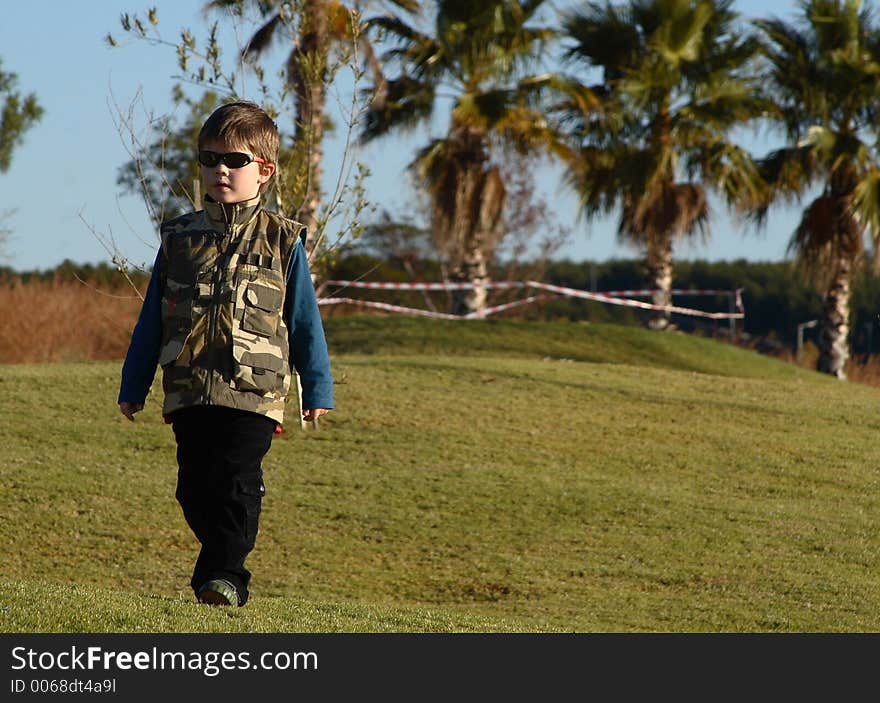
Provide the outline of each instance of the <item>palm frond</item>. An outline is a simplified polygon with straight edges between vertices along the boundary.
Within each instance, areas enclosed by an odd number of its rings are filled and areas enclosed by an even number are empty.
[[[855,188],[853,202],[853,208],[855,216],[859,224],[869,235],[876,249],[880,235],[880,168],[874,167],[865,174]]]
[[[650,43],[655,51],[662,55],[670,65],[677,66],[682,63],[696,61],[702,51],[705,29],[712,17],[714,8],[711,2],[704,0],[693,5],[689,2],[671,3],[675,10],[667,15],[650,39]]]
[[[709,207],[705,189],[701,185],[694,183],[678,183],[665,186],[650,193],[628,193],[624,195],[621,208],[622,212],[618,230],[619,234],[623,239],[637,243],[660,241],[671,236],[690,237],[699,234],[704,236],[708,235]]]
[[[691,128],[708,129],[718,133],[724,133],[736,126],[740,126],[765,117],[773,108],[772,103],[754,91],[749,83],[730,76],[725,80],[720,76],[714,76],[694,87],[690,100],[682,104],[673,116],[673,130],[677,130],[685,140]]]
[[[255,55],[259,55],[268,48],[275,37],[277,28],[282,23],[282,18],[280,14],[275,14],[254,33],[242,50],[242,56]]]
[[[423,120],[429,118],[433,109],[435,94],[433,84],[402,76],[393,80],[388,80],[381,92],[375,94],[364,117],[364,124],[361,137],[365,142],[381,137],[395,129],[408,129],[414,127]]]
[[[451,160],[452,153],[449,144],[449,140],[444,138],[430,140],[428,145],[419,150],[408,166],[422,185],[430,189],[439,179],[445,164]]]
[[[700,154],[703,160],[700,168],[692,171],[701,173],[705,182],[712,185],[724,198],[728,206],[742,213],[748,214],[755,204],[761,201],[765,191],[765,185],[757,165],[749,152],[738,146],[720,139],[714,143],[708,144],[706,149]]]
[[[643,54],[645,46],[642,35],[624,6],[614,6],[609,3],[604,6],[590,3],[585,10],[563,15],[563,34],[574,42],[565,48],[563,56],[566,61],[573,64],[582,63],[590,67],[600,67],[604,69],[606,81],[614,80],[620,76],[621,72],[635,65]]]
[[[826,99],[820,88],[822,83],[819,68],[807,34],[781,20],[773,19],[758,21],[754,24],[762,31],[761,52],[768,67],[765,73],[764,93],[777,106],[775,112],[777,117],[785,126],[790,137],[797,137],[809,115],[824,115],[828,112]]]
[[[575,151],[567,165],[565,179],[579,197],[579,212],[589,218],[601,214],[611,213],[623,197],[624,190],[635,192],[643,189],[645,181],[644,176],[649,166],[649,156],[645,151],[633,148],[625,143],[619,142],[604,148],[586,145]]]
[[[576,133],[584,131],[586,123],[592,115],[603,109],[608,93],[604,84],[586,85],[576,78],[559,73],[553,73],[544,86],[547,92],[549,103],[547,107],[547,113],[559,116],[562,121],[574,124]]]
[[[393,41],[400,41],[409,44],[423,44],[430,43],[431,39],[425,34],[419,31],[399,17],[391,15],[380,15],[368,18],[364,22],[364,30],[374,32],[379,31],[383,32],[386,39]]]
[[[823,193],[814,200],[806,209],[789,242],[788,251],[796,256],[798,267],[821,288],[826,288],[836,271],[837,262],[841,260],[853,262],[863,253],[862,229],[851,209],[851,202],[849,198],[842,198]]]
[[[822,175],[814,152],[808,147],[793,146],[776,149],[757,161],[757,168],[763,185],[761,197],[751,206],[749,216],[759,227],[765,223],[770,207],[779,202],[797,202],[803,192],[817,181]]]

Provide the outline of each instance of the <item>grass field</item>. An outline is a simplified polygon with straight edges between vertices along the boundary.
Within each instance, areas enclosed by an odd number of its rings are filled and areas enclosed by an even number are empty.
[[[552,631],[859,632],[880,630],[880,498],[880,389],[827,377],[712,340],[605,325],[433,321],[366,317],[328,319],[338,406],[314,432],[291,422],[264,462],[267,491],[257,548],[247,563],[253,572],[252,599],[244,610],[215,609],[194,605],[187,581],[197,547],[173,498],[176,474],[173,436],[161,419],[159,384],[137,422],[128,424],[115,408],[120,362],[0,365],[0,558],[0,631],[186,631]]]

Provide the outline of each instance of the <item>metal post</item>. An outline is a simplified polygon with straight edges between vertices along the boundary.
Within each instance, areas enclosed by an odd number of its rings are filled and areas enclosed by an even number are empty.
[[[803,342],[803,330],[806,328],[810,328],[814,327],[818,324],[818,320],[812,320],[797,325],[797,339],[796,360],[800,360],[802,352]]]
[[[729,306],[729,312],[733,315],[736,311],[736,291],[731,291],[728,296]],[[736,339],[736,320],[732,315],[729,319],[730,333],[731,342]]]

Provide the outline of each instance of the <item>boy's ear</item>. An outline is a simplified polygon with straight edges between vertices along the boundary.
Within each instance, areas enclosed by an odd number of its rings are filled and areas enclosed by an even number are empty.
[[[276,165],[273,163],[266,163],[264,164],[260,164],[260,173],[263,178],[262,183],[268,182],[276,170]]]

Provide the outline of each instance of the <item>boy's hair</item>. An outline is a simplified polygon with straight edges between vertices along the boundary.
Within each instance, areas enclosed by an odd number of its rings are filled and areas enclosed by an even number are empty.
[[[245,101],[239,101],[225,104],[218,108],[207,118],[200,131],[198,138],[198,148],[202,149],[207,142],[216,141],[225,143],[232,147],[242,147],[252,151],[254,155],[277,165],[280,139],[277,126],[264,110],[254,103]]]

